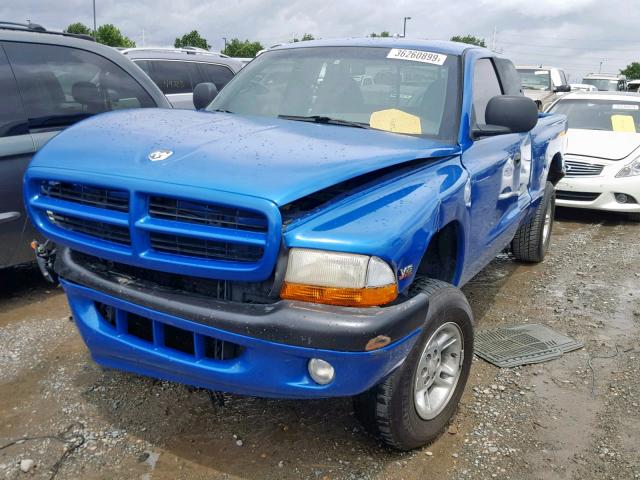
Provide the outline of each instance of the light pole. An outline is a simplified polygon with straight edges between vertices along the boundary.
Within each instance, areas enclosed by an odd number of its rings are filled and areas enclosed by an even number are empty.
[[[222,38],[224,41],[224,48],[223,52],[226,51],[227,45],[227,37],[222,37]]]
[[[403,37],[404,38],[406,38],[406,28],[407,20],[411,20],[411,17],[404,17]]]
[[[95,39],[97,34],[96,15],[96,7],[95,0],[93,0],[93,27],[94,25],[93,34],[93,35]]]

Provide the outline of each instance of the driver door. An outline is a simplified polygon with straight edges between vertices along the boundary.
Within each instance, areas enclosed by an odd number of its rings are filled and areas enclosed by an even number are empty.
[[[462,154],[462,162],[470,176],[470,194],[468,207],[470,211],[470,266],[469,272],[472,277],[511,241],[517,228],[519,212],[518,201],[521,189],[521,176],[523,156],[523,147],[527,149],[527,141],[529,134],[510,133],[500,135],[477,138],[470,147]],[[472,121],[475,126],[485,124],[484,116],[487,104],[492,97],[506,94],[498,77],[493,58],[483,58],[476,61],[473,76],[473,110]]]

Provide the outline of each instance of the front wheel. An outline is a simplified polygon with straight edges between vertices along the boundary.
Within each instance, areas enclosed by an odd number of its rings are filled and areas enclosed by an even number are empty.
[[[533,216],[527,223],[520,225],[511,243],[511,251],[516,259],[524,262],[537,263],[543,261],[549,246],[552,232],[555,212],[555,188],[552,183],[547,181],[543,197],[537,207]]]
[[[464,294],[454,286],[437,280],[423,278],[414,281],[413,292],[429,295],[429,305],[425,321],[425,327],[415,345],[403,364],[380,384],[356,398],[354,404],[356,415],[368,430],[381,438],[385,443],[399,450],[408,450],[420,447],[436,439],[454,414],[468,378],[473,354],[473,315]]]

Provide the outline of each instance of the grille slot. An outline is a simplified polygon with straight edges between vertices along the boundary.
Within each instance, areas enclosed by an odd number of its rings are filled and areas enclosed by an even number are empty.
[[[154,338],[153,333],[153,322],[149,319],[135,314],[129,313],[127,316],[127,332],[131,335],[141,339],[152,343]]]
[[[41,195],[51,198],[80,204],[88,206],[122,212],[129,212],[129,192],[122,190],[117,190],[91,186],[82,184],[52,181],[43,181],[40,185],[40,191]]]
[[[259,232],[266,232],[268,228],[266,217],[260,213],[245,209],[240,209],[178,199],[155,196],[151,196],[149,200],[149,215],[154,218],[225,228],[236,230]]]
[[[604,168],[604,165],[598,164],[594,164],[572,160],[565,160],[566,172],[566,177],[589,176],[597,176],[601,174]]]
[[[256,262],[262,258],[264,251],[262,247],[256,246],[239,244],[181,236],[163,234],[152,232],[150,236],[151,247],[158,252],[215,260],[219,260],[243,262]]]
[[[67,230],[101,239],[106,241],[123,245],[130,245],[131,242],[129,228],[85,219],[69,215],[65,215],[49,211],[47,211],[47,217],[52,223],[61,228]]]
[[[556,193],[556,198],[561,200],[580,201],[588,202],[596,200],[600,195],[600,193],[585,192],[581,192],[567,191],[558,190]]]
[[[122,328],[127,334],[152,345],[156,348],[174,350],[190,356],[196,359],[201,358],[220,361],[231,360],[240,356],[243,351],[243,347],[237,344],[197,333],[187,329],[181,328],[128,312],[116,309],[117,308],[98,302],[94,303],[102,321],[119,330]],[[124,325],[116,325],[118,318],[123,319]],[[116,315],[119,310],[120,314]]]
[[[204,337],[204,344],[205,348],[204,357],[216,360],[224,360],[236,358],[240,355],[242,348],[238,345],[231,342],[227,342],[210,337]]]
[[[194,336],[192,332],[170,325],[164,323],[164,328],[165,346],[191,355],[195,355]]]

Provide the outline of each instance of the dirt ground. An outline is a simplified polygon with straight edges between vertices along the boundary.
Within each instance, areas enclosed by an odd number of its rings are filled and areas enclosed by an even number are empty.
[[[409,453],[392,452],[364,433],[353,416],[350,399],[314,401],[276,401],[225,395],[224,405],[212,402],[207,392],[175,384],[99,368],[91,360],[71,321],[63,292],[44,283],[34,268],[21,268],[0,272],[0,478],[115,479],[417,479],[430,478],[473,479],[640,479],[640,226],[617,216],[597,213],[559,211],[549,256],[542,265],[519,265],[503,254],[463,289],[472,304],[478,330],[520,323],[542,323],[583,341],[586,347],[548,363],[502,370],[476,358],[460,408],[447,432],[431,446]],[[27,474],[21,471],[20,463],[26,459],[34,462]]]

